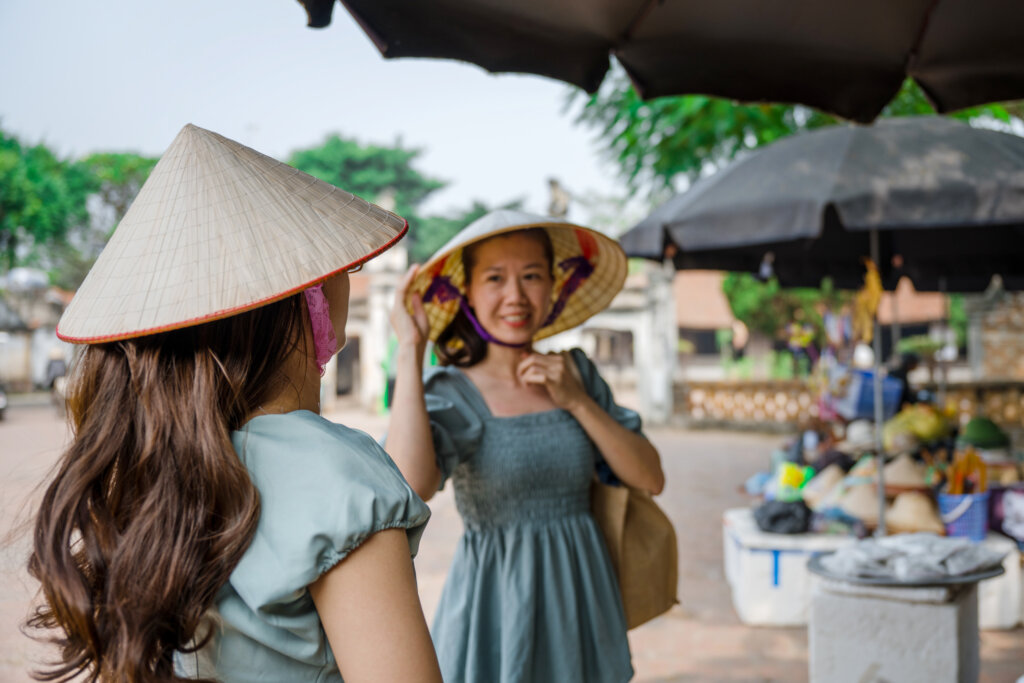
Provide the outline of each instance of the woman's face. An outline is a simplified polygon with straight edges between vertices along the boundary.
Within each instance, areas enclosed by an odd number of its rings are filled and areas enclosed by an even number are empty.
[[[481,325],[492,335],[504,342],[514,344],[530,342],[543,323],[550,309],[553,283],[550,263],[540,240],[528,234],[512,233],[489,239],[474,248],[474,262],[467,289],[467,299]]]
[[[328,303],[330,316],[338,344],[338,351],[344,346],[346,342],[345,329],[348,312],[350,286],[349,277],[346,272],[342,272],[324,281],[323,286],[323,291]]]

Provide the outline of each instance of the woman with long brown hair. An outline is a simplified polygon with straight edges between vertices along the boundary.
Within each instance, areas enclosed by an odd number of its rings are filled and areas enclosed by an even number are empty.
[[[318,414],[322,367],[343,344],[349,289],[347,272],[399,241],[407,227],[401,218],[207,130],[187,125],[162,158],[61,320],[58,336],[84,345],[74,364],[68,400],[75,435],[46,490],[36,520],[30,571],[41,584],[43,602],[30,622],[60,646],[59,661],[35,675],[42,680],[167,681],[190,679],[234,681],[440,681],[438,667],[419,604],[411,560],[429,512],[379,446],[365,434],[326,421]]]

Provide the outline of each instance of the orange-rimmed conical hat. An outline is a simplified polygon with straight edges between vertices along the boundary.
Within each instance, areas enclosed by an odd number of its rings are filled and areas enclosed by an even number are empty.
[[[538,227],[545,229],[551,241],[554,255],[552,305],[559,297],[580,259],[585,259],[592,271],[567,298],[561,311],[551,322],[537,331],[533,340],[539,340],[576,326],[605,308],[622,288],[627,274],[627,257],[616,241],[597,231],[556,218],[512,210],[499,210],[488,213],[467,226],[434,254],[424,265],[411,285],[406,304],[411,312],[412,296],[423,297],[437,278],[445,278],[464,297],[466,292],[462,253],[464,247],[491,237],[518,230]],[[429,337],[433,342],[451,322],[460,308],[459,298],[435,297],[423,302],[430,326]]]
[[[181,130],[152,172],[60,320],[56,334],[64,340],[77,343],[96,343],[142,336],[208,322],[262,306],[298,292],[338,272],[363,263],[398,242],[408,227],[403,218],[225,137],[190,124]]]

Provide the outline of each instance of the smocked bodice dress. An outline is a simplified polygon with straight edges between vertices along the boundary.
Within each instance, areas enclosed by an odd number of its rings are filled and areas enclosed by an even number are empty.
[[[450,478],[466,532],[458,545],[431,631],[447,683],[620,682],[631,678],[632,670],[623,609],[615,577],[601,533],[589,512],[589,491],[600,454],[578,422],[564,409],[507,417],[493,417],[476,387],[460,370],[451,367],[430,369],[426,375],[427,407],[443,483]],[[579,368],[588,394],[617,421],[633,431],[640,431],[639,415],[616,405],[607,386],[585,354],[576,349],[571,353]]]

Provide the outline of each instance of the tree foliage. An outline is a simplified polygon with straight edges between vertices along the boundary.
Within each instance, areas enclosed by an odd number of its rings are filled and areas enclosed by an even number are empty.
[[[113,227],[122,219],[139,191],[158,161],[157,158],[143,156],[133,153],[96,153],[88,156],[82,162],[93,177],[95,191],[99,199],[112,211]]]
[[[392,146],[370,144],[364,145],[354,139],[331,134],[318,146],[296,151],[291,155],[289,163],[298,169],[372,202],[393,205],[384,207],[404,217],[412,223],[419,218],[418,209],[428,196],[445,186],[444,181],[424,175],[414,168],[414,163],[423,150],[405,148],[399,140]]]
[[[80,164],[60,159],[44,145],[25,146],[15,137],[0,130],[0,253],[7,269],[17,265],[20,253],[39,245],[53,244],[60,241],[72,228],[87,221],[86,199],[92,187],[88,172]]]

